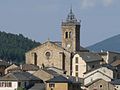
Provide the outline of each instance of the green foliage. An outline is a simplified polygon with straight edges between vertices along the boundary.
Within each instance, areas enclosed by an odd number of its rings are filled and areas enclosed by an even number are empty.
[[[21,87],[18,87],[17,90],[27,90]]]
[[[0,31],[0,59],[6,60],[7,61],[11,61],[15,63],[24,63],[25,59],[25,52],[26,52],[31,49],[39,45],[40,45],[40,43],[33,41],[32,40],[25,37],[21,34],[17,35],[18,34],[14,34],[3,32]]]

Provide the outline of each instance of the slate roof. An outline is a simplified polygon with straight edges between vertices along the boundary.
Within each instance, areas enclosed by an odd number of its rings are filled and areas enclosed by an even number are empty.
[[[84,58],[82,59],[86,61],[85,62],[100,61],[102,60],[101,56],[95,53],[91,52],[78,52],[76,53],[80,55],[80,57]]]
[[[48,73],[54,76],[58,76],[59,74],[53,70],[45,68],[43,70]]]
[[[43,83],[36,83],[34,86],[27,90],[45,90],[45,84]]]
[[[84,79],[82,78],[72,76],[68,76],[68,78],[71,82],[72,80],[72,83],[83,83]]]
[[[31,64],[24,64],[20,66],[22,70],[28,71],[32,71],[37,70],[40,68],[38,66]]]
[[[65,77],[61,75],[57,76],[55,76],[55,77],[45,82],[50,83],[50,82],[53,83],[51,82],[58,83],[72,83],[72,81],[71,81]]]
[[[64,70],[56,67],[46,67],[46,70],[50,71],[49,70],[55,71],[53,72],[55,73],[62,74],[67,71]]]
[[[38,80],[43,81],[38,78],[27,72],[23,72],[19,71],[21,72],[13,72],[9,73],[1,78],[0,80],[3,81],[25,81],[34,80]]]
[[[96,73],[100,73],[105,76],[111,79],[114,79],[112,78],[99,70],[95,70],[97,71],[91,73],[91,74],[86,77],[83,78],[87,78],[90,77],[90,76],[95,74]]]
[[[109,64],[104,64],[106,65],[102,65],[95,68],[91,69],[90,70],[85,72],[84,74],[86,74],[93,71],[103,67],[105,67],[112,70],[115,70],[115,67],[114,67]]]
[[[120,79],[114,79],[114,80],[109,83],[112,83],[114,85],[120,85]]]

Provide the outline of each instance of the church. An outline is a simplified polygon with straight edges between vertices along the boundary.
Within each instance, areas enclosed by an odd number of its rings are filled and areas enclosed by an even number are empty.
[[[25,57],[26,55],[26,64],[33,64],[39,66],[40,68],[47,67],[55,67],[64,71],[64,74],[69,75],[77,76],[79,77],[83,77],[79,73],[81,69],[80,68],[84,69],[83,70],[82,74],[88,70],[88,69],[93,68],[95,67],[95,63],[98,67],[102,61],[102,58],[100,56],[93,53],[90,53],[89,50],[86,49],[80,46],[80,33],[81,21],[78,21],[75,16],[71,8],[70,11],[65,21],[61,23],[61,33],[62,31],[61,38],[61,42],[57,42],[51,41],[49,40],[40,45],[33,49],[27,52],[26,51]],[[83,61],[78,60],[81,59],[84,61],[84,65],[78,63],[82,62]],[[76,58],[76,53],[79,56],[77,57]],[[78,57],[83,57],[82,56],[86,58],[80,58]],[[87,56],[83,55],[86,54],[87,54]],[[95,60],[90,60],[90,59],[94,59]],[[94,56],[95,58],[95,59],[93,58]],[[83,60],[84,59],[86,60]],[[82,66],[79,66],[80,65]]]

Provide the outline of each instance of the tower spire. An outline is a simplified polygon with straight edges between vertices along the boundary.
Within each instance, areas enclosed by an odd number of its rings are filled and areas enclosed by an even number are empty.
[[[74,13],[73,15],[72,6],[71,4],[69,15],[68,13],[67,20],[65,21],[70,22],[77,22],[77,18],[76,20]]]
[[[70,12],[71,14],[72,12],[72,5],[71,3]]]

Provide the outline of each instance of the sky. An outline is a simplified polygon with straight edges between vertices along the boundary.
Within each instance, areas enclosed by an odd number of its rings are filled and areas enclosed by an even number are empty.
[[[120,0],[0,0],[0,31],[4,31],[10,33],[19,34],[23,34],[24,36],[37,41],[43,43],[48,40],[48,38],[52,41],[61,41],[61,22],[66,20],[66,18],[70,10],[71,5],[73,9],[73,12],[78,20],[81,20],[81,28],[80,37],[81,45],[85,47],[88,46],[92,45],[98,42],[118,34],[120,34]]]

